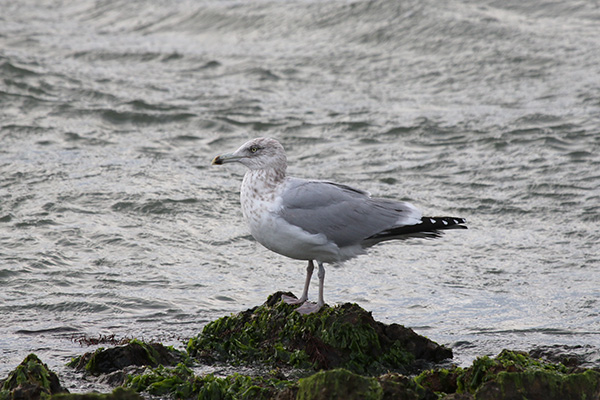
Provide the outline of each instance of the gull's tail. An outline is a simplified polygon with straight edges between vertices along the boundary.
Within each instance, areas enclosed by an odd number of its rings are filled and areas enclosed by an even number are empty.
[[[417,224],[394,227],[380,232],[367,238],[364,243],[367,247],[382,241],[413,238],[437,238],[443,233],[442,230],[455,229],[467,229],[466,220],[462,218],[452,217],[422,217],[421,222]]]

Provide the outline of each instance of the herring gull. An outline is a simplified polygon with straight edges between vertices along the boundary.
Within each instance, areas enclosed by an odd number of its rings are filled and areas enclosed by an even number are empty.
[[[318,311],[324,304],[324,263],[339,263],[365,253],[367,248],[383,241],[416,237],[432,238],[441,235],[440,230],[466,228],[464,219],[452,217],[423,217],[421,211],[410,203],[377,198],[372,198],[368,192],[345,185],[329,181],[300,179],[286,175],[287,163],[286,154],[281,144],[272,138],[255,138],[242,145],[235,152],[216,156],[211,163],[218,165],[228,163],[239,162],[248,168],[243,179],[240,196],[243,215],[254,238],[266,248],[290,258],[308,261],[306,278],[302,295],[299,299],[284,296],[283,300],[289,304],[299,304],[298,313],[306,314]],[[317,303],[308,302],[308,290],[314,267],[313,259],[318,265],[319,290]]]

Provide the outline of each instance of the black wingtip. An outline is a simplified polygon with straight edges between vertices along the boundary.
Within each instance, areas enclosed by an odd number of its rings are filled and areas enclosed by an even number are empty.
[[[435,230],[454,229],[468,229],[466,225],[467,221],[463,218],[453,217],[422,217],[421,222],[422,227],[426,230],[429,229]]]
[[[422,217],[421,222],[417,224],[405,226],[397,227],[378,233],[368,238],[367,240],[376,243],[382,241],[396,239],[419,238],[436,238],[441,236],[443,230],[458,229],[468,229],[466,225],[466,219],[455,217]]]

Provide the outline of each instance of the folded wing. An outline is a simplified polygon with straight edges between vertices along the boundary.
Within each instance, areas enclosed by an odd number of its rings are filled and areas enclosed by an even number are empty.
[[[312,234],[322,234],[339,247],[360,245],[369,246],[383,240],[388,240],[387,236],[376,236],[387,232],[392,233],[394,229],[420,224],[422,216],[421,212],[409,203],[389,200],[371,198],[368,193],[348,186],[325,181],[313,181],[290,178],[282,195],[282,206],[279,214],[289,223],[295,225]]]

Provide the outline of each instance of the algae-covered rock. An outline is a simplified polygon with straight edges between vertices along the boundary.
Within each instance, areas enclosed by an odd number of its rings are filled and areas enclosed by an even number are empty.
[[[482,357],[475,360],[471,367],[465,369],[457,368],[449,370],[434,370],[424,372],[415,379],[417,383],[438,393],[445,399],[474,399],[479,400],[498,399],[559,400],[600,399],[600,372],[590,369],[573,371],[561,364],[554,364],[536,359],[523,352],[503,350],[496,358]]]
[[[319,372],[307,378],[300,379],[298,383],[299,391],[298,389],[297,400],[337,399],[356,400],[378,400],[382,398],[383,394],[383,390],[375,378],[361,376],[344,369],[336,369],[332,370]]]
[[[545,346],[537,346],[529,351],[530,356],[548,361],[552,363],[560,363],[572,369],[576,369],[586,365],[589,367],[597,364],[598,357],[600,356],[600,349],[594,346],[588,345],[547,345]]]
[[[501,398],[506,399],[552,400],[567,400],[600,399],[600,372],[589,370],[582,373],[565,374],[548,370],[534,370],[519,372],[500,372],[491,380],[482,385],[475,393],[475,398],[484,400]]]
[[[183,360],[186,356],[179,351],[172,348],[166,347],[159,343],[147,343],[136,340],[132,340],[124,345],[106,349],[101,348],[91,353],[87,353],[80,357],[74,359],[69,365],[79,370],[84,370],[94,375],[110,373],[121,370],[129,366],[151,366],[155,367],[159,365],[174,365]]]
[[[295,398],[295,383],[275,378],[235,374],[222,378],[210,374],[203,376],[196,376],[191,369],[183,364],[179,364],[174,368],[166,368],[162,366],[152,369],[147,369],[143,374],[129,377],[126,386],[138,392],[144,391],[154,396],[167,397],[181,399],[194,398],[203,399],[233,399],[264,400],[278,398],[282,400]]]
[[[262,305],[234,315],[221,318],[206,325],[201,334],[189,341],[187,348],[189,355],[204,361],[223,361],[243,363],[252,363],[258,361],[274,365],[285,365],[299,368],[322,369],[344,368],[354,372],[373,375],[387,371],[405,372],[415,368],[415,360],[435,362],[452,357],[451,350],[437,344],[409,329],[396,324],[388,325],[375,321],[370,313],[356,305],[348,303],[331,308],[326,306],[316,314],[302,315],[294,311],[295,307],[280,301],[282,292],[274,294]]]
[[[298,389],[297,400],[335,400],[339,399],[352,400],[394,400],[398,399],[407,400],[437,400],[438,396],[434,392],[419,385],[414,379],[398,374],[387,374],[377,377],[362,376],[344,369],[335,369],[333,370],[321,371],[298,381]]]
[[[49,398],[52,394],[68,392],[65,388],[62,387],[57,375],[53,372],[34,354],[29,354],[16,369],[9,374],[7,379],[2,384],[0,388],[0,399],[42,399]]]
[[[390,373],[378,377],[377,379],[382,388],[383,392],[382,400],[395,400],[399,399],[406,400],[437,400],[438,397],[431,389],[422,387],[415,379],[396,373]]]
[[[143,397],[134,391],[130,389],[126,389],[121,387],[117,387],[112,393],[102,394],[95,393],[77,394],[60,394],[52,396],[51,400],[143,400]]]

